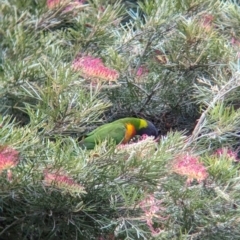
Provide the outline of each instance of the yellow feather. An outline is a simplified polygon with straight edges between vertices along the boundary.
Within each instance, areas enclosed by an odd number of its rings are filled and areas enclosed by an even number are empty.
[[[146,128],[148,125],[147,121],[143,119],[140,119],[140,122],[139,129],[144,128]]]

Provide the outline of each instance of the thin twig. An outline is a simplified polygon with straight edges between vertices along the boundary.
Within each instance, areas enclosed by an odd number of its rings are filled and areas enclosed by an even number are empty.
[[[189,146],[191,145],[194,140],[199,139],[198,135],[199,135],[201,130],[203,126],[203,122],[205,121],[207,114],[215,105],[215,104],[227,94],[238,87],[239,87],[239,83],[238,85],[233,85],[233,80],[235,80],[235,78],[232,78],[225,86],[224,85],[217,95],[213,98],[212,102],[208,105],[207,109],[202,113],[200,118],[199,118],[198,122],[193,131],[192,135],[190,136],[183,149],[185,149]],[[228,90],[227,88],[230,86],[230,87]]]
[[[22,221],[26,218],[24,217],[20,219],[18,219],[16,220],[6,227],[0,232],[0,236],[4,234],[4,232],[5,232],[13,226]]]

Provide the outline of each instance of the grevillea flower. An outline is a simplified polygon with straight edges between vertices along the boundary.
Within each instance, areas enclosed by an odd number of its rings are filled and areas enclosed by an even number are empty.
[[[202,21],[204,25],[211,25],[214,19],[214,16],[210,14],[206,14],[202,17]]]
[[[226,156],[228,158],[233,160],[234,161],[238,161],[237,152],[232,151],[231,149],[225,148],[221,148],[219,149],[218,149],[215,151],[215,155],[220,156],[218,157],[222,156]]]
[[[73,8],[81,5],[84,4],[85,0],[71,0],[73,1],[65,0],[47,0],[47,7],[50,9],[52,9],[63,6],[67,6],[66,7],[65,11],[71,11]]]
[[[231,41],[232,46],[237,47],[239,48],[240,46],[240,40],[235,37],[233,37],[232,36]]]
[[[19,161],[19,152],[9,147],[5,146],[0,146],[0,174],[3,170],[8,169],[9,169],[17,165]]]
[[[73,62],[72,66],[75,71],[81,71],[85,77],[90,78],[103,80],[110,81],[115,81],[119,78],[119,74],[116,70],[112,69],[109,68],[104,65],[102,60],[99,58],[95,58],[91,56],[84,56],[82,57],[77,57]]]
[[[160,234],[161,233],[161,229],[159,228],[154,228],[154,218],[156,223],[157,220],[165,220],[169,218],[167,217],[163,217],[160,215],[165,209],[165,208],[161,206],[162,202],[161,200],[156,199],[153,195],[149,195],[143,200],[139,203],[139,207],[141,208],[144,213],[143,219],[145,220],[153,236],[156,236]]]
[[[142,159],[148,157],[148,156],[152,156],[155,151],[156,145],[156,140],[151,136],[143,135],[137,142],[133,142],[128,144],[121,144],[117,146],[116,151],[121,152],[125,152],[129,154],[131,157],[133,153],[136,157],[137,156]]]
[[[198,157],[191,155],[187,154],[181,155],[179,155],[174,161],[172,167],[173,172],[183,176],[187,176],[187,183],[191,183],[195,178],[198,182],[200,182],[206,179],[208,176],[207,170],[205,166],[199,161]]]
[[[214,16],[210,14],[204,14],[202,17],[201,21],[200,19],[201,25],[208,33],[210,30],[211,30],[213,26]]]
[[[44,178],[43,182],[45,186],[54,186],[60,189],[67,190],[74,192],[85,193],[84,188],[83,186],[77,183],[70,177],[64,174],[58,173],[57,171],[51,172],[50,172],[47,170],[45,170],[44,173]]]
[[[148,74],[149,71],[148,70],[146,66],[143,65],[139,67],[136,74],[137,77],[142,77]]]

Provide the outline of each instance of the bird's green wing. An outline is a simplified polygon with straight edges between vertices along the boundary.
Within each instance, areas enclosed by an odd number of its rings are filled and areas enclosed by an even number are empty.
[[[88,134],[87,137],[80,142],[80,145],[87,148],[88,149],[93,149],[97,143],[101,142],[105,140],[109,140],[111,139],[117,144],[121,143],[121,142],[124,138],[126,130],[126,128],[124,124],[122,123],[116,122],[118,123],[112,123],[104,125],[96,129]]]

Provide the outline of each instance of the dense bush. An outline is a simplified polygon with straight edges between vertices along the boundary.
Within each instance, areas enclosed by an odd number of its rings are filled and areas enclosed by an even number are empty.
[[[240,30],[240,7],[236,1],[204,0],[174,0],[117,1],[97,0],[88,1],[30,0],[2,0],[0,6],[0,179],[0,239],[200,239],[240,239],[239,221],[240,185],[239,162],[238,158],[240,123]],[[124,145],[117,146],[104,142],[91,151],[80,149],[78,142],[86,133],[100,125],[125,116],[141,117],[152,121],[159,130],[160,139],[156,143],[151,137]]]

